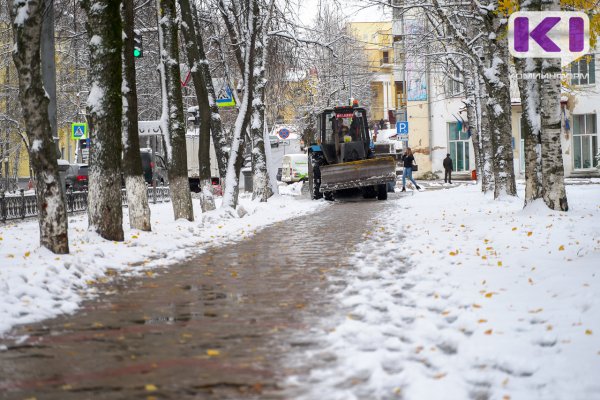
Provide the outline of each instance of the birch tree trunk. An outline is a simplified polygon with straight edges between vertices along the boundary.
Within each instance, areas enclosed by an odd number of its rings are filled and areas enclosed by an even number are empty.
[[[253,192],[252,200],[257,199],[261,202],[266,202],[273,193],[269,185],[269,179],[265,149],[264,131],[265,109],[265,89],[266,81],[265,77],[266,45],[266,33],[265,29],[261,29],[261,38],[259,38],[256,48],[256,66],[254,70],[254,86],[255,98],[253,102],[252,113],[252,120],[250,129],[253,147],[252,152]]]
[[[241,159],[243,162],[243,153],[246,131],[251,115],[251,110],[253,99],[253,70],[255,62],[255,53],[257,30],[257,18],[259,14],[259,9],[258,0],[252,0],[246,23],[247,33],[243,58],[243,99],[235,124],[228,164],[222,208],[235,209],[237,205],[239,186],[239,172],[241,168]]]
[[[137,92],[134,50],[134,7],[133,0],[124,0],[122,9],[124,25],[123,66],[124,70],[123,95],[123,170],[126,188],[130,227],[142,231],[151,231],[151,216],[147,193],[147,186],[143,176],[142,164],[140,152],[138,126],[138,115]]]
[[[487,89],[481,78],[476,80],[479,96],[479,101],[477,101],[478,113],[480,116],[480,125],[478,129],[480,133],[482,156],[481,154],[482,164],[482,172],[481,176],[482,180],[482,192],[486,193],[494,190],[494,178],[492,161],[493,159],[492,133],[490,125],[490,121],[488,111],[486,106],[488,99]]]
[[[40,39],[42,23],[42,0],[9,0],[9,11],[11,15],[14,40],[13,59],[18,72],[19,84],[19,96],[30,145],[30,162],[36,178],[36,195],[38,211],[38,220],[40,231],[40,245],[57,254],[65,254],[69,253],[67,216],[63,193],[59,178],[56,148],[54,144],[48,114],[49,100],[46,96],[42,82],[40,52]]]
[[[205,53],[201,28],[199,22],[198,13],[195,2],[191,2],[191,9],[197,40],[200,62],[199,66],[205,83],[205,87],[207,91],[208,99],[210,110],[210,120],[211,132],[220,178],[225,179],[227,169],[228,153],[225,151],[228,146],[227,138],[223,129],[221,116],[216,101],[217,99],[212,79],[209,63]]]
[[[207,61],[200,58],[198,40],[191,8],[188,0],[179,0],[183,23],[182,30],[188,62],[191,73],[198,104],[200,120],[199,139],[199,149],[198,153],[199,163],[199,175],[201,195],[200,201],[203,213],[214,209],[215,205],[212,190],[210,163],[211,112],[206,84],[200,65],[201,63]]]
[[[489,41],[488,56],[491,60],[490,64],[485,72],[487,89],[489,94],[487,104],[489,116],[494,122],[490,123],[493,151],[494,198],[505,196],[517,196],[514,172],[512,141],[511,105],[508,60],[508,43],[505,35]],[[500,17],[492,13],[493,25],[498,25]]]
[[[540,81],[536,78],[528,77],[528,74],[541,72],[541,60],[531,58],[525,59],[519,58],[515,58],[515,66],[518,77],[517,81],[519,89],[523,114],[522,118],[527,131],[521,133],[524,140],[525,176],[525,206],[537,199],[543,197],[542,182],[540,134],[541,129],[540,110]]]
[[[543,59],[541,71],[544,78],[540,86],[541,97],[541,155],[543,198],[545,203],[551,209],[559,211],[568,211],[568,204],[564,182],[564,171],[561,140],[561,112],[560,107],[561,85],[560,79],[561,59]],[[542,11],[560,11],[560,0],[541,0]]]
[[[541,84],[541,157],[543,197],[544,201],[549,208],[558,211],[568,211],[568,204],[564,181],[564,171],[561,140],[561,114],[560,107],[561,83],[559,78],[545,78]],[[561,68],[561,59],[543,59],[542,64],[542,76],[560,76]]]
[[[478,97],[476,92],[477,88],[475,80],[477,79],[476,72],[470,63],[466,63],[464,70],[465,72],[465,92],[467,100],[466,103],[467,115],[475,159],[475,165],[477,173],[477,181],[481,183],[482,179],[483,164],[482,160],[483,154],[481,148],[480,134],[479,129],[480,125],[479,116],[477,110],[477,105]]]
[[[86,26],[90,41],[90,68],[89,72],[90,92],[87,105],[88,121],[91,135],[88,202],[88,214],[90,227],[106,240],[123,241],[121,178],[122,126],[122,29],[119,0],[83,0],[82,5],[87,14]]]
[[[179,63],[178,34],[177,19],[175,0],[158,0],[158,16],[159,38],[161,62],[159,66],[162,88],[162,114],[161,119],[164,137],[164,144],[167,151],[167,160],[170,185],[170,194],[173,206],[175,220],[182,218],[190,221],[194,220],[192,203],[187,172],[187,165],[185,127]]]

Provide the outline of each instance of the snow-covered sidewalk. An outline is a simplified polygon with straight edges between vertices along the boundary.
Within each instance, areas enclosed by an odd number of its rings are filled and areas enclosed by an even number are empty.
[[[183,220],[173,221],[172,203],[151,205],[153,233],[128,229],[128,209],[124,209],[125,242],[108,242],[87,229],[87,214],[82,214],[69,217],[69,238],[71,254],[58,256],[39,246],[39,233],[37,220],[0,225],[0,336],[17,324],[30,323],[61,314],[74,312],[83,300],[92,296],[97,292],[96,283],[109,281],[115,275],[125,276],[146,273],[150,276],[154,273],[150,269],[175,263],[202,253],[208,247],[245,239],[261,228],[279,221],[313,212],[326,204],[285,195],[273,197],[266,203],[257,203],[241,195],[240,205],[248,214],[241,218],[225,218],[220,209],[202,215],[198,201],[194,200],[195,223]],[[286,187],[283,192],[290,192]]]
[[[324,316],[322,326],[308,339],[323,343],[319,349],[302,355],[290,354],[290,364],[316,365],[308,375],[292,377],[288,383],[299,398],[368,399],[599,399],[600,392],[600,185],[572,186],[567,187],[571,212],[551,212],[542,204],[535,204],[523,211],[522,198],[496,201],[482,195],[474,184],[447,190],[427,191],[393,200],[354,256],[356,267],[346,275],[348,286],[336,295],[342,312],[337,315]]]

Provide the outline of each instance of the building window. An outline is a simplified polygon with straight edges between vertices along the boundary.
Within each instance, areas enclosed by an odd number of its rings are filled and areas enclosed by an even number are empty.
[[[469,152],[469,140],[468,133],[462,130],[458,131],[458,122],[448,122],[449,138],[449,151],[453,164],[453,168],[455,172],[470,171]]]
[[[451,70],[453,71],[451,76],[448,76],[448,95],[453,96],[459,95],[463,93],[463,87],[462,78],[460,72],[456,67]]]
[[[595,56],[592,54],[583,57],[578,61],[571,63],[571,72],[573,75],[571,81],[571,85],[590,85],[595,84]]]
[[[598,152],[597,118],[596,114],[583,114],[579,115],[573,115],[573,147],[574,169],[585,169],[597,167],[598,163],[596,156]]]
[[[525,152],[525,137],[531,134],[529,127],[526,123],[526,116],[523,114],[521,114],[520,121],[520,166],[521,172],[525,173],[525,161],[526,157]]]
[[[389,64],[389,52],[387,51],[383,51],[382,54],[382,64]]]

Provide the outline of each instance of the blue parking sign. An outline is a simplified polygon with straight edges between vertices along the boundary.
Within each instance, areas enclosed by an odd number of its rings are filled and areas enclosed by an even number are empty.
[[[396,124],[396,128],[397,134],[402,135],[408,135],[409,131],[408,130],[408,121],[397,121]]]

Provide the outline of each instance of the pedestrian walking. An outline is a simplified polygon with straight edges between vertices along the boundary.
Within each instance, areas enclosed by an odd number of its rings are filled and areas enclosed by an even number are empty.
[[[411,149],[407,148],[405,153],[402,157],[404,167],[402,179],[402,192],[406,191],[405,187],[407,178],[414,184],[417,190],[419,190],[422,188],[414,181],[412,174],[414,162],[415,160]]]
[[[445,183],[447,183],[452,184],[451,179],[451,173],[453,170],[453,163],[449,153],[448,153],[446,158],[443,161],[443,166],[445,171],[445,175],[444,179]]]

